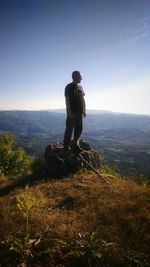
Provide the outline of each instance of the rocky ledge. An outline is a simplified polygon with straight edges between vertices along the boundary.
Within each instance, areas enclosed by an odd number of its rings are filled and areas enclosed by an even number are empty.
[[[82,158],[92,165],[95,169],[99,169],[100,167],[100,156],[88,143],[81,139],[79,143],[80,146],[82,150],[79,155],[79,154],[74,152],[72,144],[68,152],[64,151],[62,142],[57,142],[51,143],[46,147],[44,155],[44,163],[45,177],[48,178],[59,178],[67,175],[70,173],[75,173],[81,169],[81,168],[85,168],[89,169],[90,167],[85,164],[85,162],[83,162]],[[81,158],[80,155],[81,155],[83,156]]]

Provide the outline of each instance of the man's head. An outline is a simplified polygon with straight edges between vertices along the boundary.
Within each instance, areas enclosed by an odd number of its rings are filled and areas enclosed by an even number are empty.
[[[73,71],[72,74],[72,78],[74,83],[80,83],[82,79],[82,77],[79,71]]]

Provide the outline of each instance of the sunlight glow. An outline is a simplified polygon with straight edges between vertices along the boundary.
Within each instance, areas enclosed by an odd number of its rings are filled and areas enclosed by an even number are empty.
[[[94,98],[93,95],[87,97],[87,105],[89,109],[93,108],[94,106],[94,109],[98,109],[114,111],[126,113],[146,114],[150,114],[150,104],[149,106],[150,92],[148,82],[142,83],[143,82],[133,85],[127,86],[125,86],[121,88],[115,88],[108,90],[103,91],[99,93],[95,94]]]

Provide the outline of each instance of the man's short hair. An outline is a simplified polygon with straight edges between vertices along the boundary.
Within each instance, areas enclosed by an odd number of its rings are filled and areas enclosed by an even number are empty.
[[[73,71],[72,74],[72,79],[73,79],[78,75],[80,75],[80,72],[78,71]]]

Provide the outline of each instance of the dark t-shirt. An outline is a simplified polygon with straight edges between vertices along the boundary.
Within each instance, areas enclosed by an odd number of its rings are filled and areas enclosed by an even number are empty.
[[[76,84],[72,82],[73,83],[68,84],[65,88],[65,97],[69,97],[70,103],[70,108],[73,113],[75,113],[82,112],[83,114],[83,96],[85,95],[83,89],[81,85]]]

